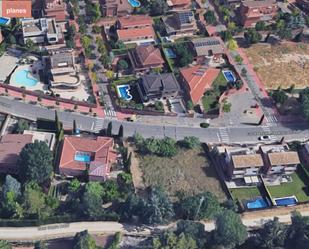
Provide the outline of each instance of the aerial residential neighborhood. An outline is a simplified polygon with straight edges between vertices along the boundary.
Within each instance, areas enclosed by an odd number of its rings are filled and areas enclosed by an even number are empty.
[[[309,0],[49,0],[15,1],[3,0],[0,21],[0,249],[44,248],[75,249],[136,249],[307,249],[309,243]]]

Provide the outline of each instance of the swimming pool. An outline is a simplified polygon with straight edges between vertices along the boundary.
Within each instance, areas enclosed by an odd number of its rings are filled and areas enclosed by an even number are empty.
[[[170,58],[176,58],[176,55],[174,51],[170,48],[165,48],[165,52],[167,57]]]
[[[128,1],[132,7],[137,8],[141,6],[140,2],[137,0],[128,0]]]
[[[223,71],[222,71],[225,78],[228,82],[236,82],[236,78],[233,73],[233,72],[229,70],[225,70]]]
[[[91,155],[89,153],[83,152],[76,152],[74,159],[75,161],[84,162],[90,162],[91,160]]]
[[[246,205],[248,209],[254,209],[265,208],[269,206],[267,202],[263,199],[265,198],[258,198],[252,201],[247,202],[247,205]]]
[[[1,17],[0,18],[0,25],[6,25],[10,23],[10,19],[9,18]]]
[[[31,75],[30,71],[26,69],[22,69],[24,70],[15,71],[17,72],[13,73],[11,80],[12,81],[17,84],[22,86],[26,86],[31,87],[35,86],[39,81]]]
[[[292,206],[297,204],[298,202],[296,197],[294,196],[289,196],[291,197],[278,198],[274,199],[275,204],[278,206]]]
[[[120,85],[118,86],[117,87],[118,95],[119,97],[124,99],[128,101],[133,99],[132,95],[130,93],[130,86],[128,85]]]

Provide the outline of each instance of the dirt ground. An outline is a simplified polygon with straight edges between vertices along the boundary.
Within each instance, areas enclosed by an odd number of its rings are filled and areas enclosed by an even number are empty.
[[[177,192],[181,192],[187,195],[191,195],[206,191],[209,191],[213,193],[221,200],[225,200],[226,196],[222,189],[215,170],[213,166],[208,161],[206,157],[205,152],[201,149],[187,150],[181,149],[176,156],[172,158],[168,158],[153,156],[139,156],[139,165],[143,173],[143,177],[144,181],[147,186],[161,186],[169,193],[170,197],[176,197]]]
[[[288,88],[294,83],[297,89],[301,89],[309,86],[309,44],[301,43],[283,43],[278,45],[262,44],[255,44],[244,50],[248,57],[250,62],[254,67],[255,70],[265,85],[266,89],[275,89],[281,86],[281,88]]]

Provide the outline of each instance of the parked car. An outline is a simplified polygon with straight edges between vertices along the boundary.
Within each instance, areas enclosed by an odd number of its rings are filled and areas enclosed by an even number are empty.
[[[268,135],[263,135],[265,136],[260,136],[258,139],[261,141],[267,141],[271,140],[271,137]]]

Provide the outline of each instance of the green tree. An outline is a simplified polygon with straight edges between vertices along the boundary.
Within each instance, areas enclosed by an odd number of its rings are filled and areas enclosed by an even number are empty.
[[[90,37],[86,35],[83,35],[81,38],[81,42],[84,49],[88,49],[90,46],[92,42]]]
[[[257,31],[261,31],[265,30],[266,26],[266,23],[263,21],[258,21],[255,26],[255,30]]]
[[[209,24],[215,24],[217,20],[216,19],[214,11],[208,10],[204,15],[205,21]]]
[[[21,195],[21,186],[20,182],[10,175],[6,175],[4,184],[2,186],[2,193],[13,192],[17,198],[18,197]]]
[[[132,175],[128,173],[122,172],[121,173],[117,175],[117,181],[120,191],[125,192],[123,193],[128,193],[134,190],[133,182],[132,177]]]
[[[26,48],[30,51],[34,50],[35,46],[34,42],[30,39],[27,39],[25,43]]]
[[[72,179],[74,180],[70,181],[68,188],[68,191],[74,193],[79,191],[81,187],[81,184],[79,180],[75,178],[76,179]]]
[[[27,144],[22,150],[20,154],[19,165],[20,163],[20,171],[23,176],[23,181],[27,182],[31,181],[35,181],[39,184],[42,184],[51,178],[53,170],[53,155],[45,142],[36,140],[34,143]]]
[[[12,249],[12,247],[8,241],[4,240],[0,240],[0,248],[3,249]]]
[[[226,101],[223,103],[222,111],[226,113],[230,112],[231,110],[231,108],[232,104]]]
[[[196,148],[200,146],[200,142],[199,138],[198,138],[194,136],[187,136],[181,141],[181,145],[188,149],[192,149]]]
[[[175,52],[177,57],[177,63],[179,67],[183,67],[188,65],[188,64],[192,63],[193,59],[193,55],[191,54],[190,50],[186,44],[182,43],[177,43],[179,44],[176,44],[174,48],[175,48]]]
[[[34,249],[48,249],[47,245],[42,241],[39,241],[35,243]]]
[[[259,229],[255,237],[256,245],[259,248],[271,249],[280,247],[284,247],[284,245],[287,234],[286,226],[284,224],[280,223],[278,218],[276,217],[275,216],[274,220],[269,221],[263,225],[263,227]]]
[[[190,238],[194,239],[199,249],[200,248],[205,248],[205,246],[207,242],[205,228],[205,226],[201,223],[196,222],[188,220],[182,220],[177,222],[177,228],[175,232],[177,235],[184,234]]]
[[[74,135],[77,134],[77,128],[76,121],[74,118],[73,125],[73,133]]]
[[[123,129],[123,125],[121,124],[119,128],[118,134],[118,138],[123,138],[124,133]]]
[[[59,133],[62,128],[62,125],[59,119],[57,111],[55,111],[55,126],[57,134]]]
[[[236,40],[232,38],[233,39],[229,39],[227,42],[227,48],[232,51],[236,50],[238,47]]]
[[[103,187],[97,182],[90,182],[85,185],[85,189],[82,198],[82,211],[85,216],[88,217],[95,219],[99,218],[102,214],[102,203]]]
[[[124,70],[126,70],[128,68],[128,64],[126,60],[119,60],[117,64],[117,69],[121,71]]]
[[[281,104],[281,105],[285,103],[288,99],[288,97],[286,93],[282,90],[279,87],[278,89],[272,92],[271,95],[276,104]]]
[[[244,34],[244,36],[249,43],[251,44],[258,43],[262,38],[261,34],[254,29],[253,28],[249,28]]]
[[[73,249],[98,249],[98,247],[96,245],[95,241],[88,232],[87,230],[80,232],[75,235],[73,242]]]
[[[22,119],[19,119],[17,124],[16,127],[16,132],[19,134],[21,134],[25,131],[23,130],[28,130],[29,128],[29,124],[26,120]]]
[[[104,203],[105,203],[109,202],[114,201],[119,198],[121,194],[119,190],[118,184],[115,181],[109,180],[104,182],[103,181],[102,186],[103,190],[101,195],[101,199],[102,197]]]
[[[149,3],[150,14],[153,16],[161,15],[165,15],[168,9],[168,6],[165,0],[150,0]]]
[[[224,211],[217,215],[215,221],[216,227],[214,231],[214,242],[219,245],[221,245],[227,248],[233,248],[237,245],[241,245],[246,240],[248,236],[246,228],[242,223],[242,222],[238,214],[230,210],[224,210]]]
[[[216,197],[210,192],[206,192],[193,196],[188,197],[180,201],[180,214],[184,219],[197,220],[213,218],[221,210],[220,205]]]
[[[178,151],[177,148],[176,142],[174,139],[167,137],[163,138],[165,139],[159,140],[158,149],[156,153],[157,154],[160,156],[167,157],[172,157],[176,155]]]
[[[195,240],[188,236],[182,233],[183,234],[177,235],[172,232],[166,232],[164,233],[158,237],[154,237],[152,240],[152,248],[155,249],[196,249],[198,248]]]
[[[300,92],[299,96],[299,100],[301,104],[301,110],[305,119],[309,119],[309,87],[308,87],[304,89]]]
[[[243,60],[243,59],[240,55],[236,55],[235,58],[234,58],[236,63],[241,64],[242,64]]]
[[[295,211],[293,211],[291,217],[292,223],[289,227],[287,233],[286,248],[291,249],[308,249],[309,239],[309,217],[307,216],[302,216],[299,212]]]

